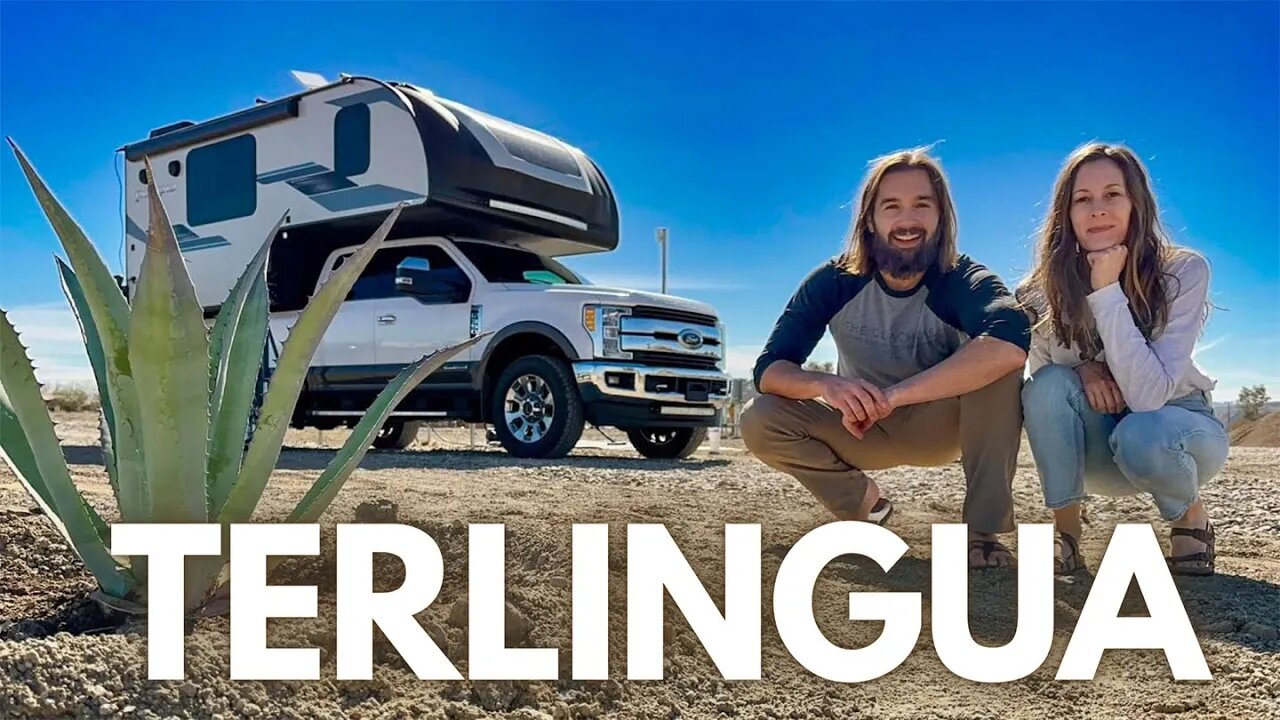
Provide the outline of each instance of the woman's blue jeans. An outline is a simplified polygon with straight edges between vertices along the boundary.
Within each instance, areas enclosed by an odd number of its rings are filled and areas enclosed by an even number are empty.
[[[1057,509],[1080,503],[1087,493],[1116,496],[1149,493],[1164,520],[1178,520],[1199,496],[1199,490],[1219,472],[1227,459],[1229,443],[1224,424],[1215,417],[1205,394],[1198,391],[1170,401],[1162,408],[1149,412],[1098,413],[1091,408],[1077,371],[1064,365],[1046,365],[1033,374],[1022,390],[1024,425],[1040,478],[1046,506]]]

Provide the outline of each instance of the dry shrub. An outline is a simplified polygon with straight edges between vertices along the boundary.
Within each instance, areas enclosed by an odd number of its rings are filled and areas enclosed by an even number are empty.
[[[100,407],[97,395],[83,388],[74,386],[53,386],[45,389],[46,402],[51,411],[60,412],[79,412],[96,410]]]

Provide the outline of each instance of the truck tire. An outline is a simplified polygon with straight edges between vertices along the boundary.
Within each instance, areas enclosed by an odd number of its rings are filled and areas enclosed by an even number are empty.
[[[372,441],[373,448],[402,450],[408,447],[415,441],[422,426],[422,421],[407,421],[393,418],[388,420]]]
[[[628,438],[635,449],[643,456],[654,459],[683,459],[691,456],[707,437],[708,427],[685,427],[683,428],[647,428],[631,429],[626,431]]]
[[[560,458],[568,454],[581,438],[585,421],[584,407],[570,368],[562,359],[546,355],[533,355],[518,359],[499,373],[492,390],[490,417],[497,439],[511,456],[526,458]]]

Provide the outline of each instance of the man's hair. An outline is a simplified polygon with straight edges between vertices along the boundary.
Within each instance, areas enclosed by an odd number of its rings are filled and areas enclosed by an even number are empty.
[[[873,251],[875,239],[871,227],[874,204],[884,178],[892,172],[919,169],[927,172],[937,200],[939,213],[938,240],[936,264],[940,271],[952,270],[958,261],[956,216],[947,178],[939,161],[928,153],[928,146],[894,152],[877,158],[871,161],[861,189],[846,242],[846,247],[838,262],[842,269],[857,275],[866,275],[876,270]]]
[[[1067,157],[1055,182],[1051,207],[1040,230],[1035,265],[1018,290],[1018,296],[1046,314],[1036,318],[1036,326],[1047,323],[1058,342],[1064,345],[1074,344],[1088,356],[1095,356],[1102,349],[1087,308],[1086,296],[1093,291],[1087,253],[1080,248],[1070,217],[1071,202],[1076,176],[1085,163],[1108,158],[1119,166],[1132,207],[1125,239],[1128,255],[1120,280],[1136,325],[1148,340],[1158,334],[1167,322],[1171,297],[1165,282],[1164,264],[1181,252],[1169,239],[1160,221],[1156,200],[1144,165],[1132,150],[1124,146],[1091,142],[1080,146]]]

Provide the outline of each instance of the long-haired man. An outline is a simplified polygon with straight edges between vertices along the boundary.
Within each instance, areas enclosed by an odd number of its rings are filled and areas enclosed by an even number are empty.
[[[874,160],[863,183],[845,250],[816,268],[802,281],[780,316],[754,368],[754,382],[761,395],[743,412],[742,433],[749,450],[765,463],[796,478],[840,520],[885,522],[893,507],[865,472],[900,466],[939,466],[961,459],[967,484],[962,516],[970,530],[970,567],[1013,565],[1013,555],[996,537],[1013,529],[1012,483],[1022,430],[1020,391],[1030,338],[1028,318],[997,275],[958,251],[956,215],[947,179],[938,161],[922,149],[896,152]],[[835,340],[839,361],[835,375],[801,369],[828,329]]]

